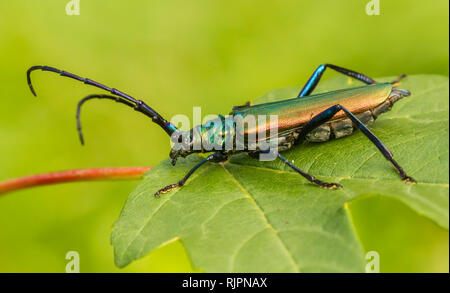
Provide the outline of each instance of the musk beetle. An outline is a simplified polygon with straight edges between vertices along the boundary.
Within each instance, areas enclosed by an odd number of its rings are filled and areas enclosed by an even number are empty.
[[[331,64],[323,64],[316,69],[296,98],[255,105],[249,102],[243,105],[234,107],[229,115],[244,117],[251,115],[276,115],[278,119],[278,133],[276,138],[277,150],[275,156],[280,159],[291,168],[311,182],[321,187],[332,189],[342,187],[338,184],[324,182],[301,170],[288,160],[278,153],[304,141],[321,142],[350,135],[354,130],[359,129],[379,150],[383,155],[395,168],[404,182],[416,182],[413,178],[408,176],[403,169],[394,159],[392,154],[386,146],[367,128],[366,124],[370,124],[381,114],[391,109],[394,103],[400,99],[410,95],[409,91],[396,88],[400,81],[406,75],[402,75],[392,82],[379,83],[366,75]],[[90,95],[81,100],[78,104],[77,113],[78,132],[82,145],[83,141],[80,119],[81,106],[87,101],[93,99],[104,99],[111,100],[124,104],[149,117],[152,121],[160,126],[171,138],[176,137],[179,143],[184,139],[188,148],[171,148],[170,157],[174,166],[178,157],[185,157],[193,153],[204,152],[212,152],[203,148],[194,150],[193,146],[198,137],[209,139],[216,137],[235,137],[236,131],[234,122],[220,115],[215,122],[221,122],[222,127],[211,132],[211,123],[196,126],[188,132],[180,130],[141,100],[136,99],[118,90],[86,78],[48,66],[33,66],[27,72],[27,80],[31,91],[36,96],[30,77],[31,72],[38,70],[53,72],[104,90],[112,95]],[[246,144],[240,150],[236,146],[236,141],[231,141],[232,149],[222,149],[214,152],[196,165],[179,181],[163,188],[156,192],[156,196],[184,185],[188,178],[202,165],[207,162],[222,162],[228,160],[230,156],[238,152],[246,152],[252,157],[268,151],[259,147],[259,140],[251,150]],[[365,83],[364,86],[311,95],[327,67],[340,73]],[[247,127],[244,132],[244,142],[250,136],[256,132],[256,128],[260,129],[261,125],[255,128]],[[270,125],[264,124],[263,130],[268,131]],[[225,144],[225,140],[221,140],[221,144]]]

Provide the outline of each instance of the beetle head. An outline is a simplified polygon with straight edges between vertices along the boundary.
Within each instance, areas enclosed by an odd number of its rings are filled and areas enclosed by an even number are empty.
[[[201,139],[200,135],[197,135],[193,128],[192,130],[186,131],[178,131],[172,134],[171,139],[173,144],[174,144],[171,150],[169,155],[172,160],[172,165],[175,165],[177,160],[180,156],[184,158],[189,155],[194,153],[198,153],[202,151],[201,146]]]

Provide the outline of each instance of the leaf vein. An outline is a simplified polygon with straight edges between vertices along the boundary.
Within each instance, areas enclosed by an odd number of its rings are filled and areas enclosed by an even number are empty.
[[[280,237],[277,232],[273,227],[265,215],[263,210],[254,199],[249,192],[249,191],[242,186],[234,175],[223,165],[221,165],[229,176],[235,181],[237,186],[239,186],[246,196],[255,206],[260,213],[262,217],[265,221],[270,231],[278,238],[281,245],[285,251],[288,257],[292,263],[294,268],[296,272],[300,272],[301,271],[298,265],[295,261],[291,253],[286,246],[284,242]]]

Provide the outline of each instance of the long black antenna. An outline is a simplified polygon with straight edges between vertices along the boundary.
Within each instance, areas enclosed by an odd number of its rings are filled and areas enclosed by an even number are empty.
[[[132,103],[119,97],[107,95],[90,95],[80,100],[77,106],[76,118],[77,120],[77,129],[79,134],[79,138],[82,145],[84,145],[84,141],[81,124],[81,118],[80,120],[81,112],[81,108],[84,103],[89,100],[94,99],[109,99],[126,105],[130,107],[135,108],[135,105]]]
[[[74,74],[51,67],[47,66],[33,66],[27,70],[27,81],[30,89],[34,96],[37,96],[31,81],[31,73],[36,70],[48,71],[56,73],[62,76],[71,78],[84,83],[84,84],[91,85],[109,92],[117,97],[115,97],[104,95],[92,95],[85,98],[79,103],[77,114],[79,118],[79,110],[82,104],[87,100],[95,98],[104,98],[111,99],[129,106],[149,117],[165,131],[170,137],[174,131],[179,131],[175,126],[166,120],[158,113],[142,101],[134,98],[114,88],[111,88],[87,78],[83,78]],[[84,143],[81,131],[81,125],[78,119],[78,125],[81,143]]]

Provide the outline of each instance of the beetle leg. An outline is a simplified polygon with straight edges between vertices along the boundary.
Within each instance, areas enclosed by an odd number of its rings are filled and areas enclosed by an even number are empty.
[[[304,177],[309,181],[321,187],[330,189],[334,189],[342,187],[340,184],[336,183],[330,183],[324,182],[315,178],[315,177],[301,170],[285,158],[278,153],[278,157],[286,164],[295,171]]]
[[[315,116],[305,125],[300,134],[298,138],[298,142],[302,142],[306,137],[307,134],[317,127],[330,120],[331,120],[334,115],[341,110],[347,115],[350,119],[364,134],[379,150],[388,161],[390,161],[400,175],[404,182],[417,182],[412,177],[408,176],[401,166],[393,159],[393,154],[389,150],[382,142],[379,138],[374,135],[358,118],[344,107],[338,104],[331,107]]]
[[[185,183],[194,172],[201,166],[206,163],[210,161],[215,162],[222,162],[227,160],[229,156],[219,152],[217,152],[210,155],[206,158],[194,166],[181,180],[176,183],[165,186],[167,187],[162,188],[155,193],[154,195],[159,198],[160,194],[166,193],[172,190],[180,187],[184,185]]]
[[[322,75],[326,68],[330,68],[338,72],[350,77],[354,78],[367,84],[373,84],[377,82],[369,77],[363,74],[331,64],[322,64],[316,69],[303,88],[298,95],[298,99],[299,98],[310,95],[317,85],[321,79]]]
[[[398,76],[395,80],[391,82],[392,86],[394,87],[400,84],[401,80],[404,79],[407,75],[405,74],[401,74],[403,75]]]

